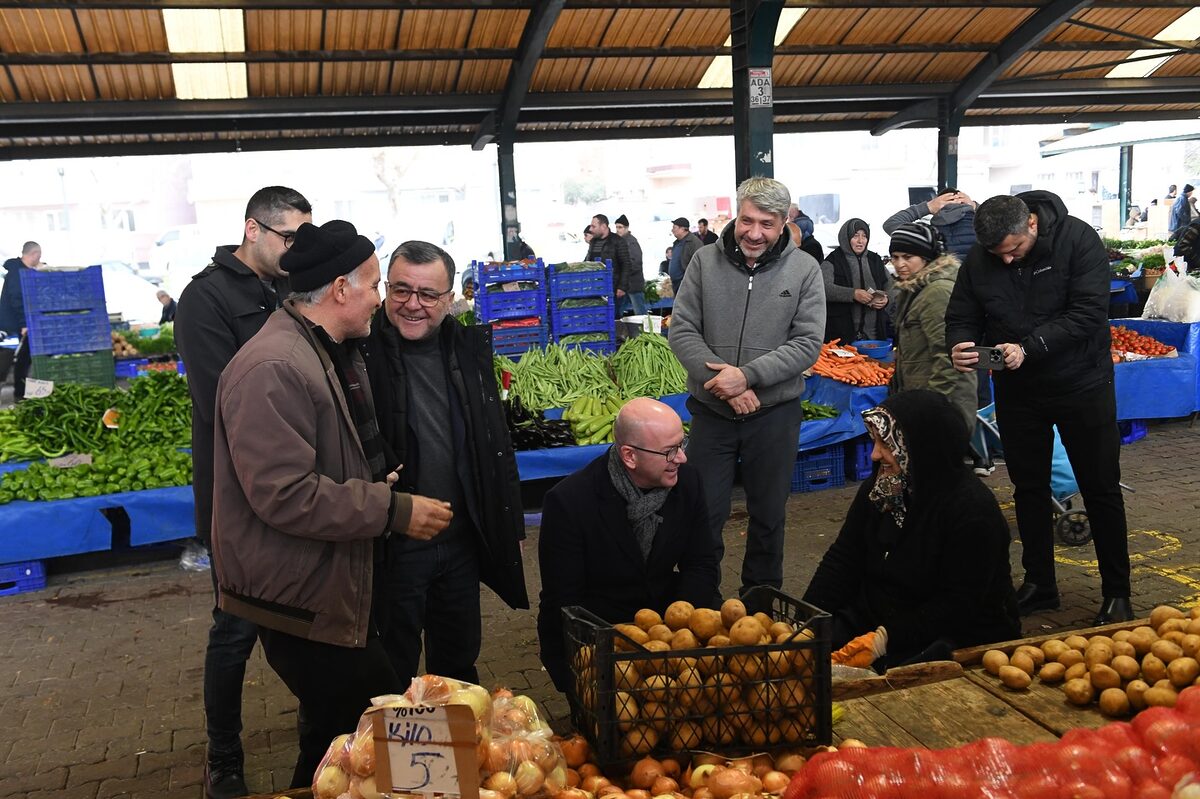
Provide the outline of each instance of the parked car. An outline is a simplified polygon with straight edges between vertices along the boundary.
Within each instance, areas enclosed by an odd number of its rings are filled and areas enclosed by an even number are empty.
[[[158,287],[138,274],[135,266],[125,261],[103,261],[101,265],[106,304],[109,315],[120,313],[124,321],[142,323],[157,323],[161,316],[162,306],[156,296]]]

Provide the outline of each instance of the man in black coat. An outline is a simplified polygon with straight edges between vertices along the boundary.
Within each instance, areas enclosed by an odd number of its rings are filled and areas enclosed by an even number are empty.
[[[174,334],[179,351],[186,365],[193,408],[192,427],[193,485],[197,537],[208,547],[211,543],[213,478],[214,413],[219,376],[239,349],[252,338],[287,296],[290,287],[279,260],[287,252],[300,225],[311,220],[311,205],[297,190],[274,185],[258,190],[247,203],[242,244],[217,247],[210,264],[193,278],[177,301]],[[246,664],[259,634],[255,625],[214,606],[205,662],[204,695],[209,749],[203,784],[210,799],[248,795],[243,773],[241,698]]]
[[[614,304],[619,304],[627,294],[644,291],[640,260],[635,268],[628,245],[625,239],[610,229],[608,217],[603,214],[598,214],[593,217],[590,228],[592,235],[586,261],[611,260],[615,300]]]
[[[454,516],[446,529],[430,540],[409,536],[393,536],[386,542],[385,567],[377,573],[387,582],[380,614],[382,640],[403,685],[415,677],[423,647],[426,673],[479,683],[476,663],[481,645],[480,582],[490,586],[511,608],[529,608],[520,549],[524,524],[517,467],[494,374],[490,327],[465,327],[447,313],[453,300],[454,260],[443,249],[427,242],[407,241],[393,252],[387,275],[387,296],[363,348],[388,467],[401,467],[395,490],[412,493],[414,518],[447,502]]]
[[[40,263],[42,249],[37,242],[28,241],[23,244],[21,256],[9,259],[2,264],[5,271],[3,287],[0,291],[0,331],[19,336],[20,341],[12,363],[13,371],[14,403],[24,400],[27,374],[32,364],[21,278],[21,271],[36,268]],[[1,381],[8,369],[0,369]]]
[[[1120,441],[1117,423],[1108,311],[1110,275],[1106,251],[1094,228],[1069,214],[1061,198],[1047,191],[1029,191],[1016,196],[997,195],[979,206],[975,218],[976,242],[959,273],[946,313],[946,338],[955,367],[964,373],[979,366],[979,353],[970,349],[985,340],[1002,353],[1004,368],[993,373],[997,419],[1015,499],[1025,575],[1016,595],[1022,615],[1060,606],[1054,566],[1051,491],[1052,428],[1057,425],[1090,519],[1102,583],[1103,602],[1095,621],[1097,625],[1132,619],[1126,518],[1120,483]]]
[[[719,607],[719,560],[707,521],[707,505],[698,475],[687,466],[686,440],[680,419],[672,409],[659,401],[640,397],[629,402],[621,409],[614,426],[614,444],[609,451],[555,486],[545,496],[539,542],[539,558],[542,581],[538,619],[541,660],[558,690],[566,692],[571,682],[563,639],[562,608],[579,605],[610,623],[631,622],[639,609],[649,608],[662,613],[670,602],[683,599],[698,607]]]

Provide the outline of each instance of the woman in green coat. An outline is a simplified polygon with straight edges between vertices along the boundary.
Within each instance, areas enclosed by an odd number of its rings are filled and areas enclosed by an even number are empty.
[[[963,416],[969,431],[975,428],[977,404],[976,396],[977,378],[974,372],[966,374],[957,371],[952,364],[945,337],[945,312],[961,264],[954,255],[943,252],[942,243],[933,227],[923,222],[903,224],[893,232],[889,248],[892,264],[896,272],[895,290],[896,300],[893,320],[896,331],[895,348],[895,372],[890,385],[890,393],[923,388],[945,395]]]

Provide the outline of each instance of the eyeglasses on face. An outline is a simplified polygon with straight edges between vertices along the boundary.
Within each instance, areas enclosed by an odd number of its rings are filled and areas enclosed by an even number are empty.
[[[421,307],[430,308],[436,306],[442,298],[451,293],[451,289],[440,292],[430,289],[414,289],[406,284],[400,283],[387,283],[387,289],[389,298],[401,304],[407,303],[410,298],[415,294]]]
[[[295,231],[279,231],[267,225],[261,221],[255,218],[254,221],[258,224],[260,228],[264,229],[280,237],[283,241],[285,249],[290,249],[296,235]]]
[[[689,441],[689,437],[685,435],[680,444],[670,447],[665,450],[653,450],[640,447],[633,445],[626,445],[635,450],[651,454],[662,455],[667,462],[673,462],[678,458],[680,451],[686,451]]]

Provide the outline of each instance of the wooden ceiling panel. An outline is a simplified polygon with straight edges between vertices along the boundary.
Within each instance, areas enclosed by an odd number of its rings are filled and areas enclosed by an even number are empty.
[[[324,64],[320,72],[322,77],[321,94],[325,96],[375,96],[387,94],[391,76],[389,62],[338,62]],[[457,62],[436,62],[440,66],[444,65],[452,68],[446,79],[434,88],[434,93],[444,93],[455,75]]]
[[[465,47],[475,12],[467,10],[407,10],[402,13],[400,25],[400,34],[397,45],[400,49],[451,49]]]
[[[1152,74],[1156,77],[1192,77],[1200,75],[1200,55],[1194,54],[1180,54],[1172,57]]]
[[[1004,39],[1023,22],[1035,12],[1031,9],[997,8],[984,8],[976,13],[973,17],[959,32],[958,39],[965,42],[976,42],[999,43]]]
[[[876,57],[868,55],[838,55],[827,57],[825,62],[809,81],[810,85],[830,85],[863,84],[866,77],[872,70]]]
[[[466,46],[473,48],[517,48],[527,21],[529,12],[525,10],[481,10],[475,12]]]
[[[690,58],[655,58],[645,77],[643,89],[688,89],[696,87],[713,59],[705,57],[694,57]]]
[[[685,9],[677,12],[677,16],[671,24],[664,42],[665,46],[721,46],[730,35],[729,27],[730,21],[729,12],[717,9],[702,10],[696,9]]]
[[[809,9],[799,20],[784,40],[784,45],[823,44],[837,44],[842,42],[844,38],[862,18],[866,12],[862,9]]]
[[[432,95],[449,93],[448,88],[454,85],[461,62],[449,61],[437,62],[395,62],[391,80],[391,94],[408,95]]]
[[[542,59],[535,68],[530,83],[530,92],[561,92],[579,91],[591,63],[591,59]]]
[[[88,68],[81,66],[14,66],[10,68],[13,80],[23,102],[60,102],[93,100],[98,99]]]
[[[1045,73],[1056,73],[1070,67],[1073,71],[1060,74],[1065,78],[1076,79],[1104,77],[1112,68],[1112,62],[1118,61],[1130,53],[1118,51],[1103,51],[1099,52],[1039,52],[1027,53],[1015,62],[1003,75],[1002,79],[1034,78]],[[1092,69],[1076,69],[1090,64],[1106,64]],[[1056,74],[1045,77],[1057,77],[1060,75]]]
[[[679,15],[676,9],[661,9],[639,10],[624,9],[616,12],[601,41],[602,47],[648,47],[659,46],[665,41],[671,23]]]
[[[929,43],[963,41],[958,35],[971,21],[978,11],[970,8],[942,8],[926,10],[902,33],[896,41],[907,43]]]
[[[286,64],[247,64],[248,94],[253,97],[302,97],[319,95],[321,66],[316,61]]]
[[[924,13],[923,9],[904,8],[900,9],[869,9],[852,29],[843,37],[842,43],[853,44],[891,43],[897,41]]]
[[[776,56],[774,60],[774,80],[777,86],[804,86],[812,83],[814,77],[822,67],[829,56]]]
[[[11,80],[9,79],[7,70],[0,70],[0,100],[7,102],[18,102],[18,97],[15,88]]]
[[[119,52],[162,51],[167,49],[165,29],[160,11],[121,9],[104,9],[100,10],[80,10],[76,12],[85,45],[88,52]]]
[[[958,82],[974,68],[985,56],[981,53],[949,53],[936,55],[914,80],[918,82],[938,83],[943,82]]]
[[[1133,9],[1113,8],[1089,9],[1076,14],[1073,18],[1080,21],[1107,27],[1120,28],[1137,12]],[[1046,41],[1097,41],[1112,38],[1109,34],[1066,22],[1060,25],[1046,37]]]
[[[322,13],[318,11],[287,10],[283,11],[244,11],[244,23],[247,50],[315,50],[326,49],[322,39]]]
[[[459,93],[470,94],[478,94],[499,93],[504,90],[512,64],[510,61],[498,60],[467,60],[462,62],[456,89]]]
[[[61,53],[82,52],[83,46],[71,11],[47,9],[6,9],[0,15],[0,51],[18,53]]]
[[[930,54],[906,54],[891,54],[875,59],[874,63],[864,79],[864,83],[873,84],[895,82],[904,83],[915,82],[935,56]]]
[[[561,11],[547,39],[547,48],[565,48],[598,47],[607,27],[616,12],[610,9],[568,10]]]
[[[325,13],[323,22],[324,32],[323,49],[343,50],[352,49],[390,49],[395,46],[397,39],[397,31],[401,14],[396,11],[386,10],[332,10]]]
[[[594,59],[581,88],[586,91],[613,91],[637,89],[641,88],[642,82],[654,59],[648,58],[630,58],[624,59],[598,58]]]
[[[170,65],[131,65],[97,66],[93,67],[100,98],[104,100],[165,100],[175,99],[174,85]]]

